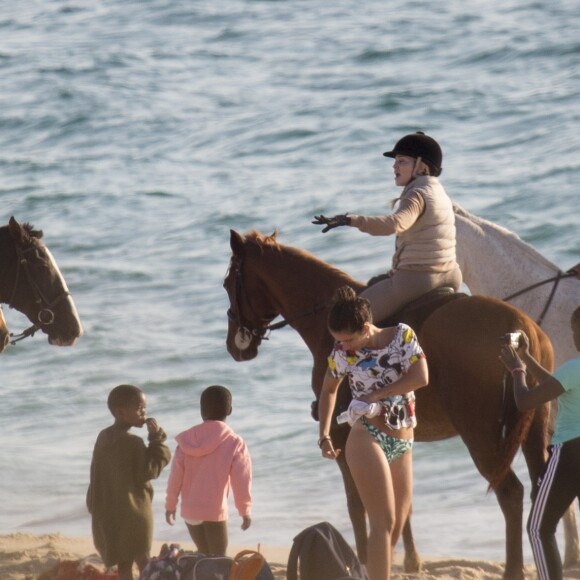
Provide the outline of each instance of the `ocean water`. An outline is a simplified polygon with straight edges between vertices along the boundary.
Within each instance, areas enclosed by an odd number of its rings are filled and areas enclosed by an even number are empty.
[[[254,362],[236,363],[225,350],[227,298],[222,286],[229,259],[229,230],[278,232],[281,242],[302,247],[363,280],[387,268],[394,240],[333,233],[324,236],[309,222],[315,213],[381,213],[396,194],[390,162],[380,155],[403,134],[421,129],[436,137],[445,152],[442,181],[453,199],[469,210],[513,230],[564,269],[580,261],[577,184],[580,180],[580,14],[574,1],[418,2],[392,6],[378,0],[325,2],[297,0],[137,1],[33,0],[0,5],[0,195],[2,224],[12,215],[42,229],[74,296],[86,333],[73,348],[50,347],[39,333],[1,355],[0,534],[24,531],[90,535],[90,520],[84,505],[92,447],[98,431],[112,422],[105,404],[110,388],[130,381],[146,391],[150,410],[171,438],[199,420],[198,399],[203,388],[216,382],[229,386],[235,398],[231,425],[247,440],[254,459],[254,523],[243,533],[236,512],[231,512],[230,541],[236,544],[290,546],[294,534],[320,520],[330,520],[352,541],[338,469],[318,456],[317,425],[310,418],[310,355],[291,328],[274,332]],[[422,554],[504,559],[503,517],[459,439],[415,446],[414,531]],[[155,483],[156,538],[166,540],[187,538],[184,525],[166,526],[162,513],[167,470]],[[21,314],[5,309],[8,324],[15,333],[29,324]],[[517,457],[514,466],[530,492],[523,458]]]

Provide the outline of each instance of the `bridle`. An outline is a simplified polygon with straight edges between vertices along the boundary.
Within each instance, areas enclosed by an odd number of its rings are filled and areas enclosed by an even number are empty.
[[[271,331],[285,326],[289,323],[284,320],[274,324],[268,324],[265,326],[253,328],[244,323],[241,314],[241,304],[244,291],[242,268],[243,263],[241,259],[232,259],[230,266],[234,272],[234,285],[233,300],[231,300],[235,306],[235,314],[231,307],[227,309],[227,318],[237,327],[237,331],[243,340],[248,341],[255,337],[261,340],[268,340]],[[255,315],[255,312],[249,300],[246,300]]]
[[[55,319],[53,308],[71,294],[67,291],[65,291],[52,301],[47,298],[34,278],[30,270],[27,255],[39,249],[34,245],[28,248],[24,249],[17,245],[16,246],[17,261],[15,278],[12,292],[8,304],[10,308],[14,308],[14,302],[19,282],[21,271],[25,273],[28,282],[32,289],[35,300],[41,307],[38,313],[38,324],[34,324],[17,335],[11,334],[11,344],[15,344],[19,341],[30,336],[34,336],[35,332],[42,327],[52,325]]]
[[[229,267],[234,269],[234,280],[235,278],[233,301],[230,297],[231,302],[235,307],[235,314],[231,307],[227,309],[227,317],[237,328],[237,333],[243,340],[248,342],[253,338],[257,338],[261,340],[268,340],[271,331],[282,328],[290,324],[296,320],[314,314],[328,307],[327,302],[315,304],[309,309],[297,315],[287,319],[282,320],[273,324],[269,323],[264,326],[255,327],[251,327],[243,321],[241,314],[241,306],[242,298],[245,293],[243,281],[242,267],[243,263],[240,258],[233,259]],[[255,312],[249,300],[246,297],[246,300],[255,315]]]
[[[559,270],[557,275],[553,277],[536,283],[512,294],[502,299],[507,302],[519,296],[545,284],[553,282],[553,285],[550,294],[542,311],[536,322],[540,327],[551,304],[559,284],[562,279],[572,277],[576,275],[573,271],[569,271],[565,273]]]

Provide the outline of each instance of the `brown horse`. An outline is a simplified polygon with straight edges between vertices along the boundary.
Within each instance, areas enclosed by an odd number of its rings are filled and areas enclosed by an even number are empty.
[[[494,489],[506,522],[506,555],[505,578],[523,578],[522,522],[523,504],[523,486],[511,468],[513,458],[520,445],[534,484],[544,465],[549,411],[547,405],[522,415],[515,407],[509,384],[504,386],[505,372],[498,358],[499,337],[520,328],[530,336],[531,353],[547,368],[552,369],[553,357],[551,344],[541,329],[523,312],[499,300],[483,297],[459,297],[448,302],[429,315],[418,330],[419,340],[426,353],[430,371],[429,387],[418,390],[416,403],[418,423],[414,438],[418,441],[435,441],[458,435],[463,439],[478,470]],[[233,254],[224,284],[230,300],[227,350],[236,361],[255,359],[262,340],[267,332],[289,323],[300,335],[313,355],[312,388],[318,399],[332,341],[326,326],[327,306],[336,289],[346,283],[359,292],[365,286],[346,274],[302,250],[279,244],[275,234],[265,237],[255,231],[243,236],[232,230],[230,242]],[[346,464],[343,458],[339,463],[345,486],[348,506],[359,554],[364,561],[366,555],[366,525],[364,511]],[[334,427],[331,433],[335,447],[342,449],[349,430],[333,421]],[[279,314],[286,320],[276,324],[270,324]]]
[[[13,341],[28,336],[40,330],[47,334],[49,343],[58,346],[70,346],[82,335],[82,326],[74,303],[66,284],[55,261],[47,247],[41,241],[42,231],[36,230],[29,224],[20,224],[11,216],[8,225],[0,227],[0,302],[5,303],[26,315],[33,325]],[[5,338],[1,343],[5,346],[7,342]],[[0,316],[6,330],[4,318]]]

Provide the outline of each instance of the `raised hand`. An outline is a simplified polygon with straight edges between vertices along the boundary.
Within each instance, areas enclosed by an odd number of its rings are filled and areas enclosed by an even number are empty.
[[[311,222],[316,225],[325,225],[321,233],[325,233],[332,229],[341,226],[345,226],[350,225],[350,217],[346,214],[340,214],[329,218],[324,216],[325,215],[314,216],[314,221]]]
[[[146,419],[145,423],[147,427],[149,435],[150,434],[156,434],[160,429],[160,428],[155,418],[149,417],[151,418]]]

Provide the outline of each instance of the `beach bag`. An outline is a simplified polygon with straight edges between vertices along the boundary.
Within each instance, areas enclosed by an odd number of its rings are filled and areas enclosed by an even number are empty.
[[[180,548],[179,544],[163,544],[160,550],[159,556],[151,558],[144,567],[139,576],[139,580],[179,580],[180,577],[178,569],[178,558],[183,551]]]
[[[180,580],[229,580],[233,561],[232,558],[224,556],[210,556],[200,553],[195,553],[191,554],[185,554],[180,557],[178,562],[179,576]]]
[[[340,580],[348,578],[362,580],[368,580],[367,572],[352,549],[341,534],[329,522],[321,522],[304,530],[294,538],[287,565],[287,580],[297,580],[297,572],[299,568],[301,580]]]

